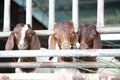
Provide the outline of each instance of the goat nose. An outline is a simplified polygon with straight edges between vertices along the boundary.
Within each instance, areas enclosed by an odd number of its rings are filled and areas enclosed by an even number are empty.
[[[29,47],[24,44],[19,44],[18,47],[18,49],[23,50],[28,48]]]
[[[88,49],[88,46],[84,44],[81,44],[81,47],[79,48],[84,49]]]
[[[26,45],[24,44],[19,44],[20,47],[24,47]]]
[[[67,42],[64,42],[62,45],[62,49],[70,49],[71,48],[71,44]]]

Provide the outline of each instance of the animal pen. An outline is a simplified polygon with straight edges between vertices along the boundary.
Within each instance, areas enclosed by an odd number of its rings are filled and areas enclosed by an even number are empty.
[[[44,51],[38,50],[23,50],[5,51],[0,51],[0,56],[1,58],[8,57],[8,58],[13,57],[45,57],[54,56],[56,57],[61,56],[70,57],[76,57],[80,56],[84,57],[89,56],[94,57],[92,56],[103,57],[119,57],[120,55],[120,49],[90,49],[88,50],[48,50]],[[9,68],[7,67],[14,68],[54,68],[65,68],[63,67],[72,68],[112,68],[120,68],[120,63],[118,62],[112,63],[106,62],[108,63],[96,62],[91,62],[73,63],[52,63],[36,63],[32,62],[28,63],[16,63],[18,62],[2,63],[0,61],[0,68]],[[0,73],[0,80],[40,80],[72,80],[73,78],[71,74],[64,74],[46,73],[4,73]],[[116,35],[111,33],[120,33],[120,27],[105,27],[104,24],[104,0],[97,0],[97,29],[101,34],[102,40],[105,40],[110,38],[106,37],[108,34],[112,35]],[[35,30],[35,32],[39,35],[43,35],[43,36],[52,34],[53,33],[53,29],[52,31],[55,21],[55,0],[49,0],[49,21],[48,30]],[[79,75],[75,75],[74,78],[76,80],[119,80],[120,78],[119,74],[114,75],[94,74],[81,74]],[[3,32],[0,32],[0,37],[8,37],[10,33],[10,12],[9,14],[10,8],[10,1],[12,0],[5,0],[4,5],[4,21]],[[72,20],[74,24],[75,29],[77,29],[78,25],[78,0],[72,0]],[[26,24],[31,24],[32,26],[32,0],[26,0],[26,14],[30,14],[28,15],[26,15]],[[115,37],[111,37],[110,39],[115,39]],[[118,34],[116,38],[118,38],[119,35]],[[22,53],[27,53],[25,54],[20,54]],[[41,54],[38,53],[43,53]],[[88,54],[85,54],[86,53]],[[116,64],[118,65],[115,65]]]

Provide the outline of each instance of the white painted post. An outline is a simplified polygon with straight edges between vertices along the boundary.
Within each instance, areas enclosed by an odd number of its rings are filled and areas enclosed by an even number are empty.
[[[104,0],[97,0],[97,27],[104,27]]]
[[[32,0],[26,0],[26,24],[30,24],[32,27]]]
[[[4,33],[6,31],[10,31],[10,1],[12,0],[4,0],[4,22],[3,27],[4,25],[3,29]]]
[[[49,21],[48,28],[49,30],[53,30],[55,21],[55,0],[49,0]],[[49,37],[48,44],[48,48],[50,48],[50,38],[52,37]]]
[[[72,19],[74,26],[75,30],[77,30],[79,24],[78,23],[78,16],[79,18],[78,13],[78,0],[72,0]]]
[[[53,29],[55,21],[55,0],[49,0],[49,22],[48,29]]]

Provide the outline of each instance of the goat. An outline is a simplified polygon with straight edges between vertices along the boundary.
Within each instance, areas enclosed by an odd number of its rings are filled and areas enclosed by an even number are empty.
[[[49,40],[50,45],[49,48],[51,49],[55,49],[57,45],[59,48],[60,49],[71,49],[76,48],[76,44],[78,40],[78,36],[76,34],[74,30],[73,23],[71,22],[65,22],[63,23],[56,23],[54,26],[54,32],[51,36],[50,34],[50,42]],[[59,56],[59,61],[73,61],[71,59],[67,57],[68,58],[64,57],[60,58]]]
[[[20,23],[16,25],[14,29],[11,33],[9,37],[8,38],[6,45],[6,50],[14,50],[15,45],[16,46],[18,50],[48,50],[46,49],[41,49],[41,45],[38,37],[36,33],[34,32],[29,24],[24,24]],[[47,58],[39,57],[20,57],[18,60],[18,62],[38,62],[47,61],[45,62],[49,61],[49,58],[45,57]],[[42,70],[44,69],[30,68],[16,68],[16,73],[23,72],[27,73],[44,71],[46,69]]]
[[[54,33],[50,35],[49,40],[50,45],[49,43],[49,49],[53,50],[58,49],[72,49],[76,48],[76,43],[78,42],[78,38],[77,33],[76,35],[73,25],[73,23],[68,21],[66,22],[61,23],[63,22],[56,23],[54,26],[54,30],[53,28],[54,32]],[[73,73],[73,74],[77,72],[77,69],[72,69],[74,68],[70,69],[71,68],[67,69],[69,68],[65,69],[67,68],[63,68],[61,69],[56,69],[54,70],[56,74],[57,73]],[[71,57],[58,57],[58,62],[72,62],[73,60],[73,58]],[[54,57],[49,58],[51,59]]]
[[[83,49],[101,49],[102,43],[101,45],[101,40],[99,32],[97,32],[96,27],[95,25],[91,24],[83,24],[78,27],[78,31],[76,32],[78,35],[78,41],[80,44],[80,48]],[[96,57],[78,57],[79,60],[90,62],[91,61],[95,62],[96,61]],[[79,70],[82,72],[89,73],[89,71],[83,70]],[[97,69],[96,68],[92,68],[89,70],[93,70],[97,71]]]
[[[81,49],[107,49],[112,47],[106,46],[102,45],[104,46],[102,46],[101,40],[99,32],[97,32],[96,27],[95,25],[91,24],[83,24],[79,26],[78,29],[77,33],[78,35],[78,42],[80,43]],[[112,63],[116,62],[116,61],[114,57],[78,57],[79,60],[90,62],[90,61],[97,62],[95,61],[100,62],[108,62]],[[116,69],[114,68],[115,69],[111,68],[97,68],[99,69],[95,68],[90,68],[90,70],[94,70],[94,72],[104,74],[119,74],[120,70],[120,69]],[[89,73],[90,71],[81,70],[79,71]]]

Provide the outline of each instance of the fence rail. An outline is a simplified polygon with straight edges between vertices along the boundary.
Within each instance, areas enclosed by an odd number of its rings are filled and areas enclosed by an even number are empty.
[[[14,50],[10,51],[12,50],[6,51],[0,51],[0,56],[1,58],[12,57],[49,57],[53,56],[55,57],[59,56],[72,57],[86,57],[91,56],[91,57],[95,56],[102,57],[119,57],[120,55],[120,49],[90,49],[80,50],[77,49],[73,50]],[[59,62],[61,63],[49,62],[26,62],[22,63],[10,62],[0,63],[0,68],[9,68],[7,67],[14,68],[16,67],[29,68],[33,67],[38,68],[65,68],[63,67],[72,68],[94,68],[92,67],[97,68],[120,68],[120,63],[118,62],[112,62],[106,61],[104,62],[79,62],[81,63],[73,62],[72,64],[67,62],[68,63],[63,63]],[[75,58],[73,58],[73,59],[78,61],[80,61]]]
[[[7,74],[0,74],[0,80],[72,80],[72,75],[70,74],[64,75],[66,74],[60,74],[46,73],[28,73],[30,74],[26,73],[21,74],[19,73],[9,73],[11,74],[7,73],[9,74],[5,73]]]
[[[0,51],[0,57],[43,57],[56,56],[54,57],[60,56],[71,57],[69,56],[75,57],[79,57],[79,56],[83,57],[87,56],[91,56],[106,57],[119,57],[120,55],[120,49],[89,49],[85,50],[87,49],[82,50],[76,49],[74,50],[14,50],[10,51],[12,50],[6,51]]]
[[[102,34],[109,34],[116,33],[120,33],[120,27],[97,27],[98,32],[100,32]],[[39,35],[47,36],[53,33],[53,30],[35,30],[35,32]],[[7,31],[9,32],[0,32],[0,37],[8,37],[9,36],[11,31]]]
[[[28,50],[30,51],[24,50],[4,51],[0,51],[0,57],[4,58],[5,57],[35,57],[42,56],[40,57],[54,56],[64,56],[68,57],[71,56],[75,57],[82,56],[80,57],[91,56],[108,57],[119,57],[120,55],[120,49],[96,49],[92,50],[59,50],[61,51],[55,50],[47,50],[43,51],[39,50]],[[71,74],[66,74],[68,75],[62,74],[42,74],[44,73],[40,74],[35,73],[33,74],[10,74],[2,74],[4,73],[0,74],[0,80],[17,80],[15,79],[23,80],[27,79],[28,80],[34,79],[35,80],[40,80],[38,79],[45,80],[73,80]],[[89,63],[89,66],[88,63],[73,63],[76,65],[74,65],[70,63],[32,63],[34,65],[31,65],[31,63],[12,63],[12,62],[10,63],[0,63],[0,67],[6,67],[4,68],[11,67],[31,67],[56,67],[54,68],[61,67],[82,67],[82,68],[87,66],[87,68],[92,67],[106,67],[106,63]],[[77,80],[97,80],[120,80],[120,76],[116,75],[107,75],[89,74],[82,74],[78,76],[73,77],[78,79],[74,79]],[[10,33],[10,31],[9,30],[10,26],[9,21],[10,18],[8,18],[10,13],[9,9],[9,6],[7,3],[11,3],[7,1],[6,1],[6,14],[4,21],[8,20],[6,21],[9,23],[4,22],[4,31],[9,31],[9,32],[0,32],[0,37],[8,37]],[[98,17],[97,24],[98,27],[100,26],[104,26],[104,14],[103,16],[104,10],[104,5],[100,5],[105,2],[103,1],[105,0],[98,0],[99,7],[97,7],[98,9],[97,13]],[[98,32],[102,33],[100,34],[105,34],[120,33],[120,27],[101,27],[103,28],[97,28]],[[54,23],[54,11],[55,7],[50,5],[49,10],[51,10],[51,13],[48,15],[52,15],[49,21],[49,24],[48,28],[52,27],[54,26],[49,25],[51,24],[53,25]],[[36,30],[35,32],[39,35],[47,36],[53,33],[53,31],[51,30]],[[30,23],[31,25],[31,19],[28,18],[30,18],[32,13],[30,11],[30,14],[26,19],[26,23]],[[107,66],[108,67],[112,68],[113,67],[117,68],[118,66],[120,69],[119,63],[115,63],[119,65],[117,66],[113,64]],[[77,16],[75,17],[73,13],[73,17],[76,18],[75,21],[73,19],[74,25],[78,20]],[[78,9],[76,8],[73,8],[76,10],[72,12],[78,13],[77,12],[79,11],[75,11]],[[31,10],[32,7],[25,8]],[[55,0],[51,0],[49,1],[53,1]],[[28,1],[30,2],[32,0]],[[29,12],[27,9],[28,12],[29,14]],[[77,27],[79,26],[74,26]],[[76,0],[72,0],[74,1]],[[75,6],[77,7],[77,5]],[[9,26],[6,26],[7,25]]]
[[[118,62],[113,62],[115,63],[109,62],[104,63],[100,62],[24,62],[20,63],[14,62],[5,62],[3,63],[4,62],[0,63],[0,68],[120,68],[120,63]]]
[[[77,80],[120,80],[120,76],[118,75],[112,75],[98,74],[83,74],[71,76],[73,75],[69,73],[67,74],[62,74],[58,73],[60,74],[46,73],[28,73],[30,74],[26,73],[22,74],[18,73],[11,73],[13,74],[9,73],[11,74],[7,73],[9,74],[0,74],[0,80],[74,80],[72,79]]]

